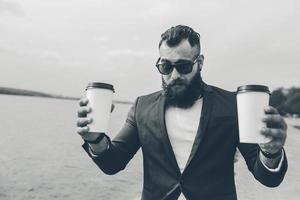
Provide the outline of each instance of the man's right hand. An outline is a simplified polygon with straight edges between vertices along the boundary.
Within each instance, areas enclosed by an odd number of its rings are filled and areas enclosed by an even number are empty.
[[[93,119],[92,118],[88,118],[87,115],[89,113],[92,111],[91,107],[88,106],[88,99],[84,97],[80,99],[79,104],[77,123],[77,133],[85,140],[89,141],[93,141],[101,134],[99,133],[90,133],[89,130],[88,124],[92,123]]]

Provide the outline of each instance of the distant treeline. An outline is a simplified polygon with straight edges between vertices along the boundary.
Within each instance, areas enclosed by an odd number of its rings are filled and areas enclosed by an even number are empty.
[[[295,115],[300,116],[300,88],[294,87],[293,87],[288,89],[284,88],[280,88],[273,91],[271,95],[270,101],[270,105],[278,109],[281,115]]]
[[[81,98],[77,97],[73,97],[61,95],[47,93],[45,92],[41,92],[29,90],[20,89],[16,88],[2,87],[0,87],[0,94],[8,95],[27,96],[35,97],[52,98],[58,99],[73,100],[78,100]],[[113,103],[118,104],[132,104],[132,102],[130,101],[114,100]]]
[[[39,97],[50,98],[63,99],[72,100],[76,100],[80,98],[65,96],[61,95],[51,94],[43,92],[34,91],[30,90],[19,89],[15,88],[4,87],[0,87],[0,94],[12,95],[25,96]]]

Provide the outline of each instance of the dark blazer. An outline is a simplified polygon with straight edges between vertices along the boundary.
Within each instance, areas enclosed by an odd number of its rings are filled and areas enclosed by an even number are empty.
[[[141,146],[143,155],[144,175],[144,180],[142,196],[142,200],[156,200],[167,199],[176,200],[182,191],[187,200],[232,200],[237,199],[234,178],[234,157],[237,146],[246,161],[248,168],[257,180],[268,187],[276,187],[282,182],[287,168],[287,160],[285,156],[283,164],[279,172],[272,172],[265,168],[258,157],[259,149],[258,145],[254,144],[245,144],[239,143],[237,114],[236,95],[234,92],[229,92],[213,86],[204,85],[203,104],[200,123],[188,162],[182,174],[179,168],[167,134],[164,116],[165,108],[165,98],[161,91],[144,96],[138,97],[128,114],[127,120],[120,132],[111,142],[109,149],[93,160],[105,174],[114,174],[124,169],[127,164]],[[83,146],[88,153],[88,146],[85,142]]]

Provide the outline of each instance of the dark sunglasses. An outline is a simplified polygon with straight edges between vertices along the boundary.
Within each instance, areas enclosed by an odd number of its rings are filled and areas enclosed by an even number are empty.
[[[200,55],[193,61],[187,61],[189,60],[184,61],[181,61],[177,63],[173,64],[169,61],[167,61],[167,60],[160,63],[161,59],[161,58],[158,59],[156,63],[156,66],[160,73],[164,75],[168,75],[168,74],[172,73],[172,72],[175,67],[177,71],[181,74],[186,74],[190,73],[193,69],[194,64],[196,63]]]

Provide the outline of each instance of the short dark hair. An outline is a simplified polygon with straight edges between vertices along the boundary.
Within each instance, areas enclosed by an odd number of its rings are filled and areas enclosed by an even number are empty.
[[[182,25],[178,25],[174,27],[172,27],[167,30],[161,35],[161,39],[159,43],[159,49],[161,45],[165,40],[169,47],[173,47],[178,45],[182,40],[187,39],[192,47],[194,47],[196,44],[200,53],[201,48],[200,43],[200,34],[196,32],[190,27]]]

